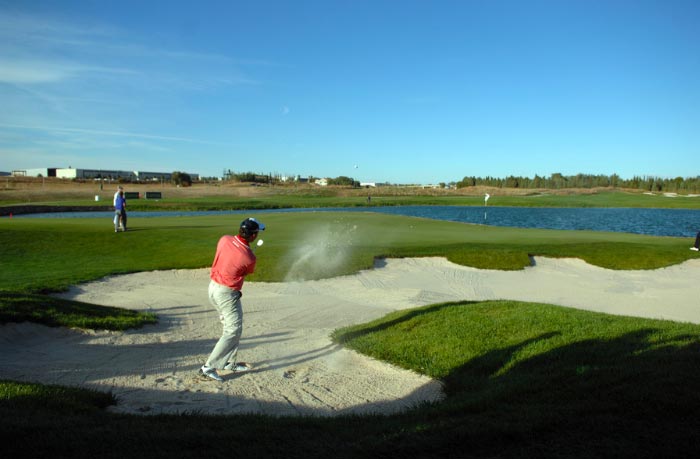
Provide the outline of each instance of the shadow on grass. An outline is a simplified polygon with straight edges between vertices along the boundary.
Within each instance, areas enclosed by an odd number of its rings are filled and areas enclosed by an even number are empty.
[[[548,333],[483,355],[454,370],[445,380],[447,399],[440,405],[426,409],[413,419],[416,426],[424,422],[419,442],[409,435],[405,439],[407,451],[413,450],[418,457],[429,453],[422,445],[429,444],[449,448],[470,446],[470,455],[493,457],[626,457],[694,457],[700,447],[700,393],[696,388],[700,380],[700,336],[694,334],[669,336],[659,329],[645,328],[608,340],[591,339],[556,348],[508,367],[517,353],[531,344],[558,336],[558,332]]]
[[[32,444],[33,457],[53,457],[54,451],[90,458],[98,450],[101,457],[123,457],[132,453],[142,457],[201,457],[201,453],[228,455],[232,443],[243,456],[324,458],[379,457],[404,457],[605,458],[695,457],[700,445],[700,423],[697,416],[700,400],[696,386],[700,378],[700,344],[697,334],[668,335],[658,328],[643,328],[609,340],[591,339],[559,347],[509,366],[518,353],[530,346],[556,339],[560,333],[553,331],[489,352],[466,363],[447,377],[448,395],[446,401],[393,416],[343,416],[336,418],[278,418],[262,416],[117,416],[103,412],[81,415],[28,411],[16,412],[9,406],[0,404],[3,431],[13,432],[15,441],[7,443],[9,452],[21,453],[23,447],[9,448],[10,444]]]

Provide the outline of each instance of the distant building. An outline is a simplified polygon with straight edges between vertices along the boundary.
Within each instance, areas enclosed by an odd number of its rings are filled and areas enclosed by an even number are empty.
[[[64,179],[122,179],[135,180],[137,175],[132,171],[114,170],[94,169],[62,168],[56,170],[56,177]]]
[[[319,178],[321,179],[317,179],[313,182],[317,185],[322,186],[327,186],[328,184],[328,179],[326,178]]]
[[[106,179],[115,180],[122,179],[132,181],[170,181],[173,173],[117,170],[97,169],[83,169],[70,167],[68,168],[41,168],[18,170],[13,170],[11,175],[15,176],[38,177],[55,177],[63,179]],[[198,181],[200,178],[199,174],[187,173],[193,181]]]
[[[34,169],[17,170],[13,170],[12,173],[13,176],[40,177],[56,177],[57,169],[55,168],[32,168]]]
[[[12,174],[9,172],[0,171],[0,176],[9,176]]]
[[[159,180],[169,181],[172,177],[172,173],[150,172],[139,171],[135,171],[134,173],[139,181],[161,181]]]
[[[375,187],[377,186],[375,182],[361,182],[360,185],[360,187]]]

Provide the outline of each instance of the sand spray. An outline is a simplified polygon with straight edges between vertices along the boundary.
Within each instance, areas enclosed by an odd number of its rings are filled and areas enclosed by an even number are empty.
[[[301,281],[314,278],[329,277],[340,274],[344,265],[352,252],[357,235],[357,226],[352,224],[344,224],[339,221],[334,224],[326,224],[309,231],[306,236],[297,242],[296,246],[291,252],[294,261],[285,277],[285,281]]]

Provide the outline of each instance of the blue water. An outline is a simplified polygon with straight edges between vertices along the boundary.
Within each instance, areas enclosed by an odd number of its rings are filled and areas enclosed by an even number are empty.
[[[544,208],[498,207],[434,206],[398,206],[392,207],[285,209],[245,211],[183,211],[161,212],[129,212],[129,221],[135,223],[137,218],[187,216],[230,215],[243,214],[253,216],[266,213],[343,211],[348,212],[374,212],[426,218],[449,221],[507,227],[605,231],[676,237],[694,237],[700,229],[700,210],[678,209],[602,208]],[[17,215],[13,218],[113,218],[113,212],[58,212],[54,213]]]

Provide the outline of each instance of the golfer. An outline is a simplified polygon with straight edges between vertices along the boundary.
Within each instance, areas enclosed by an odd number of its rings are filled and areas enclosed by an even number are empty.
[[[249,371],[253,367],[249,364],[236,362],[237,353],[242,332],[242,318],[241,291],[245,276],[254,272],[256,262],[256,258],[249,244],[256,239],[259,231],[265,229],[265,225],[252,218],[246,218],[240,225],[238,235],[223,235],[218,242],[217,248],[210,275],[211,280],[208,289],[209,302],[216,308],[223,323],[223,332],[206,362],[201,368],[199,373],[204,376],[219,381],[224,381],[216,370],[227,370],[237,372]]]
[[[693,247],[690,248],[690,250],[696,251],[700,251],[700,232],[698,232],[696,236],[695,242]]]
[[[120,184],[117,191],[114,196],[113,203],[115,211],[114,223],[115,227],[115,232],[118,232],[120,227],[121,227],[124,232],[127,228],[126,201],[124,194],[124,189]]]

